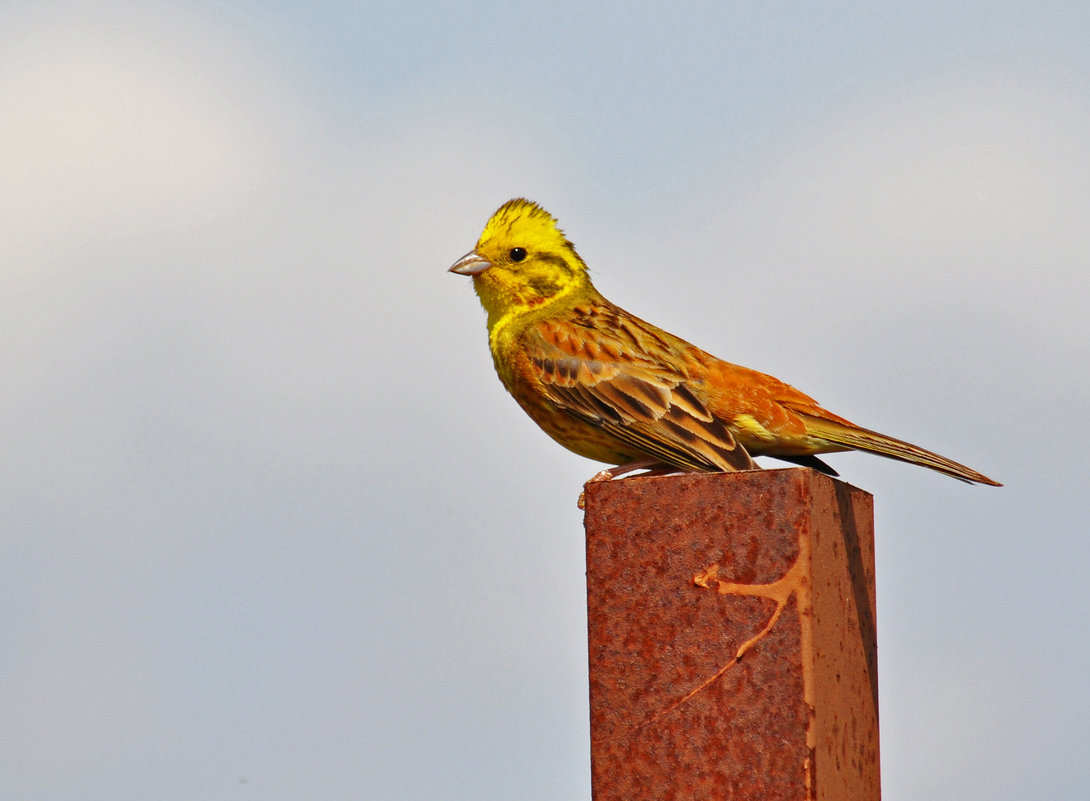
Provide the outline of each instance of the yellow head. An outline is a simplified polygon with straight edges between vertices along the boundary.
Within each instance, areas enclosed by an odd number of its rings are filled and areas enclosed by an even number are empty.
[[[533,202],[521,198],[509,201],[499,208],[487,223],[475,249],[463,257],[450,268],[451,272],[473,277],[475,289],[488,315],[490,327],[498,319],[508,314],[531,310],[572,291],[589,285],[586,266],[549,213]]]

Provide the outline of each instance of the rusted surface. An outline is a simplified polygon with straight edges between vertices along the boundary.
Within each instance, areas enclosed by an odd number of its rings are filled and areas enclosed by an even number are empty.
[[[653,799],[836,799],[840,801],[874,801],[879,798],[871,496],[807,469],[635,478],[587,485],[586,501],[593,797],[597,801]]]

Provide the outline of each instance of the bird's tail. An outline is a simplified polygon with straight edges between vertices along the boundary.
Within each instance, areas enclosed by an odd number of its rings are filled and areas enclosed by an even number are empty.
[[[881,434],[877,432],[836,421],[822,418],[799,410],[795,410],[805,421],[808,434],[828,441],[834,444],[924,466],[969,483],[979,483],[994,486],[1003,485],[966,466],[910,443]]]

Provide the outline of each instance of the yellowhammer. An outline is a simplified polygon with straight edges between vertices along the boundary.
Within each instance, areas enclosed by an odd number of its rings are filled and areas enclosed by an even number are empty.
[[[600,475],[605,478],[644,468],[654,471],[732,471],[756,468],[750,456],[770,456],[837,475],[814,455],[855,449],[922,465],[962,480],[998,486],[996,482],[970,468],[906,442],[859,427],[819,406],[813,399],[773,377],[720,360],[685,341],[626,312],[603,297],[591,283],[586,266],[548,211],[525,199],[514,199],[501,206],[488,222],[474,250],[457,261],[449,271],[473,277],[474,287],[486,312],[490,347],[501,382],[529,416],[551,437],[577,454],[616,466]]]

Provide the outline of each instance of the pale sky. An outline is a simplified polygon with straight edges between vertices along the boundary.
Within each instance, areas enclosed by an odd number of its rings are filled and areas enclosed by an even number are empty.
[[[601,468],[554,445],[507,397],[492,371],[481,310],[467,279],[445,273],[505,199],[526,195],[555,213],[610,299],[726,359],[778,375],[856,422],[934,449],[1006,483],[1004,488],[971,487],[919,468],[855,454],[829,457],[844,479],[875,494],[883,788],[885,801],[1079,798],[1090,784],[1088,520],[1086,422],[1090,415],[1090,8],[1084,3],[791,4],[777,11],[750,4],[329,4],[9,1],[0,7],[0,376],[0,798],[41,800],[590,799],[581,483]]]

